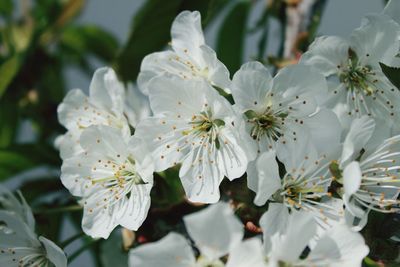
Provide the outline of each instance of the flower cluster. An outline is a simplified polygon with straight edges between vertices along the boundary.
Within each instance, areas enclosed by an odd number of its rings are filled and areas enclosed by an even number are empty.
[[[384,213],[398,213],[400,209],[400,119],[400,92],[383,73],[381,64],[399,67],[400,31],[397,1],[392,0],[381,14],[367,15],[348,40],[330,35],[317,38],[296,64],[279,69],[276,73],[259,62],[247,62],[232,76],[213,50],[205,44],[199,12],[184,11],[173,20],[171,50],[150,54],[142,62],[137,88],[131,84],[126,89],[112,69],[103,67],[95,72],[87,97],[81,90],[71,90],[58,108],[59,121],[68,131],[56,140],[62,158],[61,181],[83,207],[82,230],[94,238],[107,238],[118,225],[136,232],[145,220],[151,205],[150,193],[154,184],[153,173],[159,174],[171,168],[177,170],[188,203],[214,204],[198,212],[184,216],[183,221],[188,234],[171,233],[156,242],[139,246],[130,251],[129,266],[249,267],[254,266],[359,266],[369,250],[359,232],[368,222],[368,213],[372,210]],[[248,188],[255,192],[254,204],[268,209],[259,221],[259,235],[246,239],[242,222],[236,217],[230,205],[221,200],[220,185],[224,178],[231,180],[246,178]],[[53,243],[43,238],[37,239],[33,234],[31,214],[27,214],[24,201],[21,207],[21,229],[9,228],[7,223],[11,218],[6,211],[0,212],[0,229],[5,233],[26,231],[26,237],[14,241],[24,243],[23,256],[13,257],[17,249],[2,247],[2,253],[10,254],[6,260],[37,261],[50,261],[57,265],[47,252]]]

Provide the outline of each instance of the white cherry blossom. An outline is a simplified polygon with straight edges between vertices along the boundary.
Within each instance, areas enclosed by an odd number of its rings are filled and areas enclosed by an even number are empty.
[[[65,254],[56,244],[42,236],[37,236],[35,232],[35,221],[31,210],[20,193],[18,199],[7,189],[0,185],[0,266],[14,267],[43,266],[67,267],[67,259]]]
[[[301,58],[301,63],[309,65],[326,76],[330,82],[329,91],[330,95],[326,105],[332,108],[339,104],[345,104],[347,109],[347,115],[359,117],[363,115],[369,115],[376,119],[385,118],[391,118],[386,120],[386,127],[397,124],[400,109],[398,104],[400,100],[400,91],[384,76],[379,63],[391,65],[399,51],[400,41],[399,43],[400,30],[399,25],[384,14],[365,16],[361,26],[353,31],[349,40],[334,36],[326,36],[318,38],[312,43],[309,49]]]
[[[218,60],[215,52],[208,46],[205,43],[203,32],[201,26],[201,14],[197,11],[192,12],[188,11],[183,11],[175,18],[171,29],[172,43],[171,41],[172,51],[157,52],[146,56],[142,62],[141,67],[141,71],[138,77],[138,85],[144,94],[148,94],[148,83],[155,77],[167,73],[176,75],[184,79],[203,80],[228,92],[230,85],[229,72],[222,62]]]
[[[338,119],[332,111],[319,108],[318,102],[327,90],[325,78],[320,74],[303,65],[293,65],[280,70],[273,79],[268,70],[259,62],[245,63],[234,76],[232,83],[232,92],[237,109],[244,115],[246,122],[246,130],[253,140],[253,146],[247,149],[253,149],[259,153],[273,149],[279,150],[290,140],[302,142],[305,136],[311,135],[316,146],[325,152],[330,147],[334,147],[335,143],[339,144],[341,128]]]
[[[148,119],[141,121],[137,127],[135,134],[146,141],[153,155],[156,171],[161,171],[178,164],[182,164],[179,173],[186,194],[191,201],[212,203],[219,201],[219,185],[225,176],[232,180],[243,175],[247,167],[248,158],[253,157],[245,147],[247,143],[246,135],[241,132],[243,121],[234,111],[228,101],[217,93],[209,84],[204,81],[183,80],[175,76],[160,76],[152,80],[148,85],[149,91],[150,103],[154,116]]]
[[[328,169],[331,156],[323,155],[320,157],[309,141],[297,144],[293,147],[293,143],[288,145],[284,155],[280,157],[286,171],[281,179],[279,169],[276,159],[277,154],[273,150],[265,152],[259,156],[254,167],[248,170],[249,188],[256,192],[254,203],[259,206],[263,205],[270,200],[277,202],[279,206],[278,210],[282,209],[299,210],[308,211],[313,215],[319,226],[323,229],[329,228],[334,224],[344,219],[344,213],[343,204],[341,200],[332,197],[332,193],[328,191],[329,187],[332,182],[332,176]],[[276,213],[282,215],[281,211]],[[273,215],[277,218],[281,216]]]
[[[343,186],[343,199],[345,204],[349,222],[352,224],[353,217],[359,218],[358,228],[360,229],[366,224],[367,220],[368,211],[372,209],[381,212],[388,213],[399,212],[400,208],[400,202],[398,199],[400,188],[399,184],[400,180],[399,170],[400,154],[400,136],[398,135],[388,138],[375,147],[368,147],[367,144],[373,134],[375,124],[373,120],[367,116],[364,116],[354,120],[352,126],[343,143],[343,149],[340,158],[336,161],[332,161],[329,168],[336,182]]]
[[[61,180],[73,195],[81,198],[84,205],[84,211],[82,223],[83,229],[89,236],[107,238],[114,228],[119,225],[131,230],[137,230],[146,217],[150,204],[150,192],[153,182],[153,165],[152,160],[142,140],[132,136],[127,142],[119,129],[107,126],[92,126],[83,131],[80,138],[80,143],[84,152],[63,161]]]

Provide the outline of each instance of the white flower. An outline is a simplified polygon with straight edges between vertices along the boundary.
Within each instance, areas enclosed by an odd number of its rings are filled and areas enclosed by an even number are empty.
[[[284,226],[280,227],[279,231],[275,232],[272,236],[264,236],[264,242],[268,240],[268,245],[265,249],[266,255],[266,267],[292,266],[340,267],[339,266],[357,267],[361,266],[362,259],[368,254],[369,250],[360,234],[352,231],[343,224],[337,224],[327,231],[313,243],[313,240],[316,236],[317,225],[311,215],[305,212],[301,212],[293,211],[291,214],[286,216],[287,221]],[[265,224],[261,219],[260,224],[264,232],[268,231],[271,224]],[[300,257],[307,247],[311,250],[306,257]]]
[[[42,236],[37,237],[35,233],[35,223],[32,212],[20,193],[20,201],[7,189],[0,185],[0,266],[14,267],[43,266],[67,267],[67,259],[63,251],[55,244]]]
[[[349,41],[335,36],[317,38],[306,53],[301,57],[301,62],[311,66],[329,78],[330,82],[330,100],[326,103],[328,107],[333,107],[339,103],[345,103],[347,106],[347,111],[349,115],[356,116],[369,115],[376,119],[389,118],[386,122],[389,125],[398,120],[400,93],[395,87],[386,77],[383,73],[379,64],[381,62],[387,65],[391,65],[399,51],[400,41],[399,43],[400,29],[398,24],[385,15],[370,15],[365,18],[360,28],[353,31]]]
[[[138,85],[144,94],[148,94],[148,83],[155,77],[165,73],[174,74],[184,79],[205,80],[211,84],[220,88],[228,92],[230,83],[228,69],[217,58],[216,54],[210,47],[205,44],[203,33],[201,27],[201,17],[198,11],[191,12],[187,11],[182,11],[175,19],[172,25],[171,31],[172,41],[171,43],[173,51],[167,51],[155,53],[146,56],[142,62],[141,69],[138,78]]]
[[[152,161],[142,141],[136,137],[132,137],[126,142],[119,129],[107,126],[91,126],[81,133],[80,143],[84,151],[76,156],[64,160],[61,169],[61,180],[74,196],[83,197],[84,209],[82,228],[87,234],[93,237],[107,238],[112,230],[119,224],[131,230],[137,230],[146,217],[150,204],[150,192],[153,181],[153,166]]]
[[[279,149],[289,141],[303,141],[305,135],[311,135],[317,148],[326,151],[330,147],[334,147],[335,143],[339,144],[341,127],[335,113],[326,109],[318,109],[318,103],[320,96],[327,92],[327,86],[324,76],[313,71],[308,66],[300,65],[293,65],[280,70],[276,77],[272,78],[268,70],[259,62],[251,62],[243,65],[239,71],[235,73],[232,83],[232,93],[239,112],[243,114],[246,120],[246,130],[252,138],[254,143],[252,148],[259,153],[272,149]]]
[[[242,240],[244,233],[243,225],[235,216],[232,210],[227,203],[220,202],[196,213],[191,214],[184,217],[184,222],[188,233],[196,246],[200,250],[200,255],[196,258],[192,249],[188,241],[182,235],[175,233],[171,233],[159,241],[149,244],[145,244],[131,250],[129,256],[129,267],[136,267],[205,267],[210,266],[217,267],[221,267],[225,266],[220,258],[234,251]]]
[[[281,160],[285,167],[286,173],[280,178],[279,167],[276,161],[276,153],[272,150],[261,154],[257,160],[254,167],[248,170],[249,187],[257,193],[253,203],[260,206],[265,204],[269,199],[279,203],[280,209],[301,210],[311,212],[319,224],[324,230],[344,218],[344,214],[343,205],[340,199],[332,198],[332,194],[328,190],[332,182],[332,176],[329,171],[328,167],[330,162],[325,154],[318,158],[317,153],[310,143],[304,142],[296,143],[296,146],[287,146],[288,150],[284,153],[285,157],[281,156]],[[274,215],[274,217],[279,218],[279,216]]]
[[[247,167],[247,158],[245,144],[240,137],[240,130],[243,123],[233,110],[228,101],[221,96],[207,83],[203,81],[184,80],[175,76],[160,76],[152,80],[148,86],[149,90],[150,104],[154,113],[154,117],[141,121],[136,129],[136,135],[146,141],[153,155],[156,171],[161,171],[181,163],[179,175],[189,200],[196,202],[217,202],[219,198],[219,185],[225,176],[232,180],[243,175]]]
[[[348,217],[352,221],[352,216],[362,220],[358,224],[358,228],[362,228],[366,223],[368,211],[372,209],[380,212],[391,213],[400,211],[400,201],[397,199],[400,191],[400,177],[399,173],[400,167],[400,134],[385,140],[375,148],[366,147],[373,133],[375,124],[373,120],[365,116],[354,120],[351,128],[344,141],[342,155],[338,160],[331,163],[330,168],[332,174],[337,182],[343,186],[343,199],[346,205],[346,210],[350,213]]]
[[[75,89],[68,92],[63,101],[58,107],[58,117],[59,121],[68,131],[56,140],[56,144],[60,150],[60,154],[63,159],[79,154],[82,150],[79,141],[80,135],[84,129],[92,125],[106,125],[120,129],[125,137],[130,137],[130,132],[129,125],[123,114],[125,95],[123,84],[119,82],[115,73],[111,68],[100,68],[95,72],[89,88],[89,98],[80,89]]]

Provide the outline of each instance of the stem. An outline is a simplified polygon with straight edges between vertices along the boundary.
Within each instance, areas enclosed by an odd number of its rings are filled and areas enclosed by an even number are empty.
[[[61,242],[60,245],[61,248],[65,248],[66,247],[76,240],[86,235],[82,232],[80,232],[70,237],[64,241]]]
[[[70,263],[76,258],[83,252],[99,241],[101,240],[99,239],[94,239],[89,241],[85,244],[79,249],[73,253],[68,257],[68,263]]]
[[[36,214],[48,214],[59,213],[73,211],[77,211],[82,210],[82,206],[78,205],[72,205],[74,206],[69,206],[65,207],[50,209],[40,209],[33,212]]]

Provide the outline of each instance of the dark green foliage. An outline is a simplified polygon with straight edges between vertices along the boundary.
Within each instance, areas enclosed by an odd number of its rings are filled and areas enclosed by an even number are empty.
[[[243,1],[238,1],[230,11],[223,23],[220,29],[218,37],[217,48],[217,54],[220,60],[225,64],[232,75],[238,70],[243,62],[243,58],[245,37],[247,26],[247,20],[251,5],[251,2],[245,0]]]

